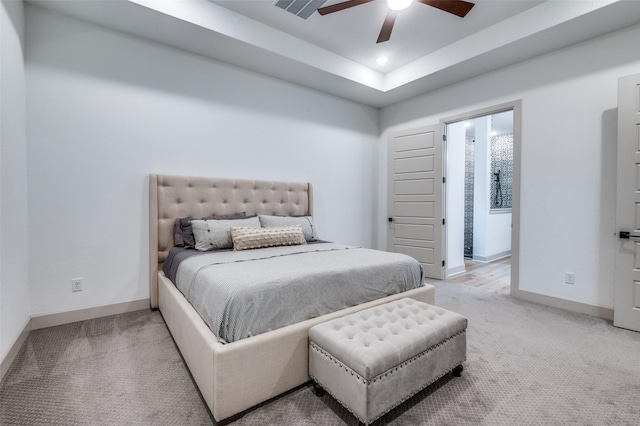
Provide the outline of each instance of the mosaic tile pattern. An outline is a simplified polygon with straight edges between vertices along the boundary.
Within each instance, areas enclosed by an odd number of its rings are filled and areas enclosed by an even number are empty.
[[[473,257],[473,228],[474,194],[474,154],[475,146],[473,137],[466,137],[465,146],[465,184],[464,207],[464,257]]]
[[[491,137],[491,164],[490,209],[497,209],[512,208],[512,202],[513,163],[513,134],[504,134]],[[499,172],[499,184],[496,176]]]
[[[491,147],[490,209],[512,208],[513,156],[513,134],[505,134],[492,137]],[[474,175],[475,147],[474,138],[466,136],[465,147],[465,183],[464,226],[464,256],[469,258],[473,257],[474,185]],[[499,171],[500,185],[497,185],[496,175]]]

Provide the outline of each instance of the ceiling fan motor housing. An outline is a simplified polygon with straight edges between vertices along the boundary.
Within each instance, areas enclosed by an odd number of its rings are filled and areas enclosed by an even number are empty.
[[[463,0],[415,0],[418,2],[433,7],[462,18],[466,16],[473,7],[474,3]],[[389,9],[376,43],[386,42],[390,39],[391,33],[396,20],[397,12],[410,6],[413,0],[387,0]],[[346,0],[346,1],[317,9],[320,15],[325,15],[348,9],[352,7],[371,2],[374,0]],[[279,0],[283,2],[296,1],[299,0]]]

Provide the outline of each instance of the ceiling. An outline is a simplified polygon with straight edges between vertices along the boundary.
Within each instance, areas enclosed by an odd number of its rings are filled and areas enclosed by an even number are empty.
[[[470,36],[479,31],[503,21],[544,2],[527,0],[502,0],[480,1],[464,19],[429,6],[414,1],[406,10],[399,11],[390,41],[378,44],[376,40],[388,10],[386,0],[378,0],[323,16],[316,12],[305,20],[274,6],[274,0],[213,0],[216,4],[282,31],[307,42],[376,70],[386,73],[432,53],[462,38]],[[376,62],[376,58],[382,55],[389,57],[389,62],[382,66]],[[342,0],[328,0],[322,7],[342,2]]]
[[[387,10],[386,1],[378,0],[324,16],[314,13],[305,20],[274,6],[272,0],[27,0],[32,3],[91,22],[229,63],[257,72],[376,107],[384,107],[412,97],[640,22],[640,0],[477,0],[475,6],[464,19],[416,2],[407,9],[399,12],[390,40],[384,43],[375,44]],[[382,67],[375,59],[382,54],[390,58]],[[341,0],[328,0],[323,6],[334,4]]]

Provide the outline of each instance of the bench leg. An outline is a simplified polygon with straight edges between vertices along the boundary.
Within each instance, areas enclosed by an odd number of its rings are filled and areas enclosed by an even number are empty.
[[[324,388],[314,381],[312,382],[313,388],[313,390],[316,396],[321,397],[322,397],[326,394],[326,390]]]
[[[462,365],[459,365],[452,370],[452,375],[455,377],[461,377],[462,372],[464,368]]]

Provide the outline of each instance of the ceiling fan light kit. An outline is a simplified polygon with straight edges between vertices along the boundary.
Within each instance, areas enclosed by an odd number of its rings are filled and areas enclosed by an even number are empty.
[[[412,4],[413,0],[387,0],[387,5],[389,9],[397,11],[406,9],[407,8]]]
[[[418,2],[441,10],[457,16],[461,18],[465,17],[474,6],[476,4],[462,0],[415,0]],[[387,4],[390,10],[388,12],[380,32],[377,43],[389,41],[395,21],[397,15],[397,11],[405,9],[410,6],[413,0],[387,0]],[[324,7],[318,8],[318,13],[322,16],[340,11],[370,2],[374,0],[348,0],[343,2]]]

